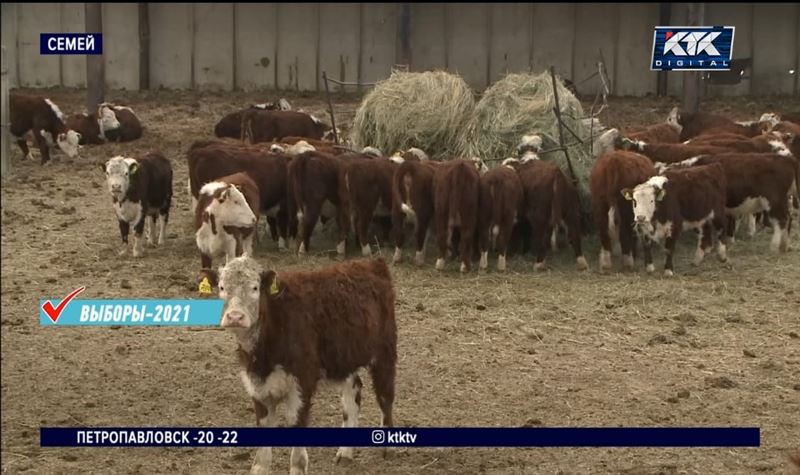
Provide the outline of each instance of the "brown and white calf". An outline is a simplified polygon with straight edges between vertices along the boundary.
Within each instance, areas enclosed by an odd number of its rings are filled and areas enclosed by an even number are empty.
[[[680,141],[685,141],[703,133],[705,131],[719,127],[736,126],[735,122],[729,118],[721,115],[703,112],[689,113],[682,112],[676,107],[671,110],[667,118],[666,122],[680,130]]]
[[[246,255],[229,261],[219,273],[209,269],[205,273],[212,282],[218,283],[219,295],[224,301],[221,325],[235,335],[237,341],[241,380],[254,405],[256,424],[263,427],[276,427],[279,422],[278,404],[282,404],[289,427],[306,427],[309,423],[311,403],[320,382],[332,382],[342,387],[343,427],[358,427],[363,382],[359,375],[360,368],[368,368],[381,414],[381,427],[392,427],[397,353],[397,333],[395,317],[395,292],[388,267],[382,259],[361,259],[344,262],[315,271],[278,273],[262,269],[256,261]],[[290,474],[307,474],[308,454],[304,447],[293,447],[290,457]],[[251,472],[256,474],[269,473],[272,459],[272,448],[262,447],[257,450]],[[353,447],[340,447],[334,461],[351,461],[354,455]]]
[[[555,242],[555,234],[560,226],[566,228],[568,238],[575,254],[578,270],[587,270],[588,265],[582,251],[581,239],[580,202],[577,190],[560,168],[551,162],[540,160],[536,154],[528,153],[517,164],[509,160],[505,160],[516,168],[523,191],[522,215],[526,218],[531,228],[531,239],[533,251],[536,255],[535,270],[543,270],[547,267],[545,261],[550,241]]]
[[[117,119],[113,109],[105,104],[100,104],[96,112],[90,114],[82,113],[73,115],[67,118],[66,124],[68,128],[79,133],[81,137],[79,141],[79,145],[92,144],[101,144],[106,142],[107,138],[105,134],[106,132],[120,127],[120,123]]]
[[[641,141],[632,141],[622,137],[620,144],[620,149],[633,151],[650,158],[653,162],[668,163],[676,163],[703,154],[710,154],[731,152],[728,148],[703,143],[699,144],[667,143],[648,143]]]
[[[195,220],[195,240],[201,255],[201,267],[210,269],[213,259],[225,256],[226,262],[245,253],[253,254],[253,242],[256,231],[259,208],[259,191],[257,185],[246,173],[240,172],[205,184],[200,190]]]
[[[286,249],[289,236],[287,202],[287,165],[291,157],[283,154],[270,153],[265,147],[253,146],[238,142],[219,141],[197,141],[192,145],[187,155],[190,192],[194,200],[198,200],[199,190],[204,184],[238,172],[245,172],[252,178],[259,190],[259,212],[267,216],[267,221],[272,238],[278,241],[278,249]]]
[[[10,116],[10,130],[26,159],[32,159],[25,135],[29,131],[33,134],[36,144],[40,151],[42,165],[50,160],[50,148],[56,144],[68,157],[73,158],[77,156],[80,148],[81,134],[68,128],[65,122],[65,118],[58,106],[48,99],[38,96],[12,93],[9,98]]]
[[[661,175],[655,175],[632,189],[626,188],[621,192],[625,199],[631,202],[636,232],[643,240],[646,268],[647,272],[652,272],[654,268],[651,252],[651,242],[664,240],[666,250],[665,275],[672,276],[674,272],[673,257],[676,242],[684,230],[695,229],[700,233],[694,264],[699,266],[706,253],[710,251],[714,238],[718,239],[718,253],[720,260],[727,261],[725,227],[726,177],[722,166],[717,163],[693,168],[669,170]]]
[[[415,230],[415,263],[418,267],[424,264],[425,244],[430,224],[434,214],[434,201],[433,178],[436,171],[444,163],[427,160],[414,160],[415,152],[403,153],[404,162],[400,164],[393,177],[392,188],[392,224],[395,244],[394,263],[400,262],[402,258],[402,251],[405,241],[405,233],[404,228],[407,221],[414,224]]]
[[[134,228],[133,257],[140,257],[143,252],[142,236],[147,216],[151,218],[147,240],[150,245],[160,245],[164,243],[171,204],[173,171],[169,160],[160,153],[152,152],[135,158],[116,156],[107,161],[102,167],[105,173],[108,189],[118,221],[123,245],[122,254],[127,252],[128,237],[131,224]],[[156,219],[159,223],[158,235],[156,235]]]
[[[728,217],[727,236],[733,237],[735,218],[766,212],[774,230],[771,247],[775,252],[788,250],[788,241],[791,222],[791,210],[792,196],[797,196],[797,184],[800,179],[800,162],[787,150],[776,153],[730,153],[695,157],[686,161],[670,165],[667,169],[672,169],[717,163],[721,164],[725,172],[726,180],[726,213]]]
[[[488,255],[491,248],[497,250],[497,270],[502,272],[507,269],[507,257],[513,228],[523,208],[523,188],[519,177],[514,167],[507,160],[500,166],[490,170],[480,177],[479,188],[479,208],[478,231],[479,246],[481,254],[479,268],[484,271],[488,266]]]
[[[436,168],[433,178],[434,208],[438,254],[435,269],[444,270],[447,253],[455,237],[457,230],[459,242],[460,272],[468,272],[471,268],[471,261],[473,253],[473,247],[478,221],[480,175],[478,161],[463,159],[454,159]]]
[[[105,103],[100,106],[106,106],[112,109],[119,124],[117,128],[110,128],[104,131],[104,135],[109,142],[129,142],[141,138],[143,132],[143,128],[140,119],[130,107]]]
[[[342,165],[339,179],[340,193],[340,201],[348,221],[354,227],[357,241],[361,248],[363,256],[371,256],[370,240],[368,233],[373,217],[390,217],[392,208],[392,180],[395,172],[403,161],[402,157],[377,157],[369,160],[349,160]]]
[[[280,140],[284,137],[297,136],[312,139],[323,139],[332,127],[309,114],[297,111],[281,111],[257,110],[249,109],[242,114],[242,140],[252,143],[266,142]]]
[[[612,239],[619,239],[623,260],[623,267],[633,269],[636,238],[633,229],[633,213],[630,205],[621,194],[624,188],[632,188],[646,181],[657,173],[651,160],[644,156],[633,152],[619,150],[602,156],[596,160],[590,175],[590,188],[593,218],[601,243],[599,266],[601,271],[611,270]]]
[[[672,123],[659,123],[646,126],[635,130],[627,131],[622,135],[626,138],[633,141],[642,141],[648,143],[679,143],[681,130]]]
[[[226,115],[215,125],[214,132],[215,136],[221,138],[226,137],[228,138],[241,139],[242,135],[241,125],[244,112],[248,110],[291,110],[291,106],[286,99],[282,98],[278,101],[268,103],[252,104],[247,107],[235,112],[230,113]]]

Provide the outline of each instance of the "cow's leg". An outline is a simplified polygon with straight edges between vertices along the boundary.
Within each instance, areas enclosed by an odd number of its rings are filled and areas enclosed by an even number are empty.
[[[436,236],[438,254],[435,266],[436,270],[443,270],[445,266],[445,261],[447,257],[448,250],[453,231],[448,222],[448,217],[447,210],[439,208],[435,210]]]
[[[460,236],[459,251],[461,263],[460,270],[463,273],[471,271],[471,263],[473,251],[474,232],[474,228],[473,226],[472,231],[460,232]]]
[[[146,218],[146,210],[142,209],[140,213],[140,219],[134,226],[133,251],[133,257],[140,257],[143,253],[143,236]]]
[[[728,259],[727,254],[728,237],[725,228],[726,219],[724,214],[724,210],[717,210],[712,221],[712,227],[714,235],[717,241],[717,251],[718,259],[722,262],[727,262]]]
[[[420,266],[424,265],[425,249],[425,244],[430,223],[431,217],[429,213],[418,213],[415,231],[415,265]]]
[[[726,232],[728,239],[730,243],[734,243],[735,241],[736,222],[736,217],[731,215],[726,215]]]
[[[666,254],[664,276],[674,276],[673,259],[674,249],[679,236],[680,223],[673,223],[673,229],[670,235],[667,236],[665,242],[665,250]]]
[[[290,392],[286,401],[286,413],[289,426],[294,427],[306,427],[308,423],[310,408],[310,394],[303,394],[299,389]],[[308,455],[305,447],[293,447],[290,456],[290,475],[306,475],[308,466]]]
[[[655,271],[652,255],[652,251],[653,241],[644,235],[642,238],[642,244],[645,264],[645,268],[647,273],[651,273]]]
[[[577,270],[584,270],[588,269],[588,264],[583,254],[582,249],[580,225],[580,216],[577,214],[571,217],[570,222],[566,224],[567,230],[567,235],[574,252],[576,259]]]
[[[611,261],[612,243],[611,239],[609,215],[613,215],[613,208],[609,208],[602,203],[596,202],[593,207],[593,214],[595,226],[600,239],[601,247],[599,259],[599,268],[602,273],[611,269]]]
[[[350,221],[348,213],[347,206],[340,204],[337,208],[337,222],[339,233],[339,241],[337,245],[337,254],[343,258],[346,254],[346,240],[350,227]]]
[[[497,251],[498,253],[497,270],[503,272],[507,270],[507,260],[513,229],[513,218],[499,227],[499,233],[497,239]]]
[[[321,207],[321,203],[310,203],[305,206],[305,211],[300,218],[298,233],[298,239],[300,243],[298,251],[299,254],[304,254],[309,251],[311,235],[319,218]]]
[[[620,222],[618,228],[619,240],[621,249],[623,265],[623,270],[633,270],[634,266],[634,250],[637,238],[632,227],[633,219],[633,213],[631,205],[627,205],[619,208]]]
[[[24,138],[18,138],[16,142],[21,150],[24,158],[24,160],[33,160],[34,158],[31,153],[31,152],[27,144],[27,140],[23,137]]]
[[[753,238],[757,231],[756,214],[748,214],[745,219],[747,220],[747,233],[748,237]]]
[[[786,252],[788,249],[788,210],[784,209],[774,209],[770,211],[770,220],[773,226],[773,236],[771,242],[771,250],[774,252]]]
[[[534,271],[542,271],[547,269],[546,258],[550,242],[549,242],[553,232],[552,227],[542,224],[538,226],[534,226],[539,228],[539,231],[535,232],[534,239],[538,238],[536,253],[536,260],[534,266]]]
[[[395,394],[396,349],[386,343],[375,359],[374,364],[370,366],[370,373],[376,398],[382,413],[381,426],[388,428],[393,427],[393,405]],[[383,453],[384,459],[388,454],[388,450],[384,446]]]
[[[402,261],[402,250],[405,240],[405,235],[403,227],[405,223],[404,216],[401,210],[396,207],[393,207],[392,212],[392,232],[395,249],[392,261],[394,263],[398,263]]]
[[[711,227],[711,223],[707,222],[697,231],[698,235],[698,240],[697,247],[693,263],[694,266],[699,266],[703,261],[705,256],[711,249],[713,234]]]
[[[490,230],[493,228],[488,221],[483,221],[479,227],[478,234],[479,234],[478,241],[480,252],[479,270],[486,270],[488,266],[488,255],[490,247]]]
[[[159,246],[164,244],[166,237],[166,233],[169,215],[163,212],[158,215],[159,228],[158,239],[157,243]]]
[[[255,226],[252,233],[246,237],[242,238],[242,246],[243,252],[251,256],[253,255],[253,251],[255,238]]]
[[[280,204],[277,211],[277,218],[278,250],[286,250],[290,247],[288,243],[290,237],[296,237],[297,233],[296,225],[292,227],[288,209],[286,204]]]
[[[343,418],[342,427],[347,427],[354,428],[358,426],[358,421],[361,403],[361,390],[363,385],[359,375],[354,373],[346,379],[343,385],[341,399],[343,407]],[[338,463],[343,460],[350,461],[353,459],[354,451],[353,447],[340,447],[337,452],[335,458],[335,462]]]
[[[266,401],[262,402],[254,400],[256,423],[258,427],[276,427],[278,424],[276,405],[270,401]],[[271,447],[262,447],[257,449],[254,461],[250,471],[251,475],[269,475],[270,469],[272,458],[272,451]]]
[[[211,269],[212,267],[212,261],[211,256],[207,255],[208,254],[201,253],[200,258],[201,256],[201,269]]]
[[[41,157],[41,164],[43,165],[50,161],[49,146],[47,142],[41,134],[40,130],[34,129],[33,134],[37,145],[40,151]]]
[[[357,236],[362,249],[362,256],[366,257],[370,257],[372,254],[369,239],[369,224],[374,211],[373,212],[365,209],[356,211],[356,217],[355,224]]]
[[[126,254],[128,249],[128,238],[130,229],[130,225],[127,221],[119,220],[118,222],[123,246],[119,254],[122,255]]]
[[[158,216],[154,215],[149,217],[150,218],[148,227],[147,240],[147,244],[152,246],[156,245],[158,239],[157,230],[157,217]]]
[[[266,231],[269,232],[271,237],[273,241],[277,241],[279,237],[277,222],[276,217],[268,216],[267,215]]]

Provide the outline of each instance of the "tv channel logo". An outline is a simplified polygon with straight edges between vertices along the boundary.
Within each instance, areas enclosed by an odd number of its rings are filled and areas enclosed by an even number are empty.
[[[102,54],[103,46],[103,39],[101,33],[40,33],[40,55],[98,55]]]
[[[653,50],[650,70],[671,71],[723,71],[730,70],[730,62],[732,57],[735,26],[696,27],[658,26],[654,30]]]

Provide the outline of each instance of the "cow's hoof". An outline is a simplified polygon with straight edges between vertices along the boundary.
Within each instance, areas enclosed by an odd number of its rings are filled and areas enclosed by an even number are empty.
[[[462,263],[460,267],[460,272],[463,273],[467,273],[469,270],[468,266],[464,263]]]
[[[444,270],[445,266],[445,260],[441,258],[438,258],[435,265],[435,269],[439,271],[440,271]]]
[[[250,471],[250,475],[268,475],[271,473],[270,472],[269,468],[259,465],[253,465]]]
[[[547,268],[546,264],[543,262],[537,262],[536,264],[535,262],[533,269],[538,272],[541,271],[545,271]]]
[[[664,272],[664,276],[666,277],[670,277],[674,276],[674,272],[672,270],[668,269],[667,268]]]
[[[352,463],[354,456],[352,447],[340,447],[337,452],[334,461],[337,464],[348,465]]]
[[[587,270],[588,268],[588,264],[584,256],[581,256],[577,258],[577,263],[576,261],[577,269],[580,271]]]
[[[649,274],[653,273],[655,269],[654,264],[651,263],[646,265],[646,272]]]

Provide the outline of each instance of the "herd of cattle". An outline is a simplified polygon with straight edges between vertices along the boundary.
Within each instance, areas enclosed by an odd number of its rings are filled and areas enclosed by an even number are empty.
[[[555,249],[560,229],[564,229],[580,270],[588,267],[581,245],[580,198],[575,184],[559,167],[538,157],[543,140],[534,134],[521,137],[517,156],[490,170],[480,158],[457,158],[447,161],[430,161],[424,151],[414,148],[387,156],[372,146],[357,152],[333,142],[331,126],[281,100],[274,103],[255,104],[225,116],[215,125],[215,137],[194,142],[187,152],[190,191],[195,213],[196,240],[203,268],[209,268],[215,258],[229,259],[253,251],[259,215],[265,215],[270,235],[280,249],[292,248],[302,255],[310,250],[312,232],[319,222],[334,218],[338,226],[338,254],[344,255],[347,236],[354,227],[356,242],[366,257],[372,254],[371,243],[392,242],[395,247],[393,262],[401,262],[407,223],[414,224],[415,263],[423,265],[427,233],[433,223],[438,253],[435,268],[443,270],[449,252],[457,253],[462,273],[470,270],[474,258],[487,269],[489,251],[497,251],[497,270],[505,270],[514,239],[535,254],[535,269],[544,269],[548,249]],[[675,108],[665,122],[623,132],[607,129],[594,143],[596,157],[589,183],[594,223],[601,242],[600,270],[610,269],[613,241],[618,240],[624,267],[631,268],[640,241],[647,271],[653,271],[650,243],[663,241],[666,249],[665,273],[673,273],[672,254],[681,231],[695,229],[699,235],[694,264],[698,264],[716,243],[719,258],[725,260],[739,217],[745,220],[752,235],[758,224],[774,227],[773,249],[786,251],[794,213],[798,208],[797,192],[800,121],[797,114],[766,113],[756,120],[742,124],[720,115],[706,113],[682,114]],[[130,108],[103,103],[96,112],[65,117],[54,103],[41,97],[11,94],[12,130],[25,156],[30,156],[23,134],[31,130],[45,162],[49,159],[48,148],[55,142],[67,155],[75,156],[82,144],[133,140],[142,135],[142,124]],[[119,224],[123,243],[127,244],[130,225],[134,227],[133,256],[141,256],[146,217],[152,218],[148,241],[162,243],[172,198],[172,167],[162,153],[154,152],[138,157],[114,157],[103,165]],[[372,224],[378,224],[378,234],[369,233]]]
[[[387,156],[372,146],[357,152],[328,140],[339,132],[282,100],[272,104],[255,105],[225,116],[215,127],[216,138],[197,141],[188,149],[189,191],[194,205],[196,240],[201,256],[201,289],[216,287],[225,302],[221,324],[237,336],[242,381],[253,403],[258,426],[278,425],[277,403],[283,403],[289,426],[307,426],[311,400],[321,379],[337,382],[342,390],[343,427],[357,427],[361,401],[360,368],[369,368],[384,427],[391,427],[395,388],[397,331],[395,317],[395,294],[389,268],[383,259],[358,259],[313,272],[265,272],[252,256],[259,215],[266,215],[269,232],[280,248],[295,247],[299,253],[309,252],[311,234],[320,219],[335,218],[339,230],[337,252],[343,255],[351,225],[363,255],[372,255],[370,223],[380,223],[378,242],[391,238],[395,246],[394,261],[401,261],[406,221],[415,225],[415,262],[422,266],[428,229],[433,220],[438,250],[437,269],[444,269],[448,252],[456,248],[463,272],[468,271],[475,256],[485,270],[490,250],[497,250],[497,270],[504,270],[514,235],[529,243],[536,255],[535,269],[544,268],[547,251],[556,247],[559,230],[564,228],[580,270],[588,267],[582,248],[581,202],[575,183],[553,163],[539,159],[543,139],[533,133],[520,138],[517,155],[490,169],[477,157],[433,162],[421,149],[413,148]],[[767,113],[754,122],[737,123],[723,116],[704,113],[682,114],[675,108],[664,123],[630,131],[606,130],[592,147],[597,152],[589,183],[594,223],[601,240],[600,269],[611,268],[612,239],[620,242],[624,267],[631,268],[640,241],[647,270],[653,271],[651,242],[665,240],[667,275],[673,274],[672,252],[682,230],[698,230],[697,265],[716,243],[719,257],[724,261],[739,218],[746,219],[752,234],[758,221],[774,227],[773,249],[786,251],[800,183],[800,115]],[[145,223],[150,216],[148,241],[163,244],[172,200],[173,173],[170,161],[157,151],[137,157],[114,157],[102,165],[126,250],[130,226],[134,226],[133,256],[141,256]],[[24,135],[31,131],[46,163],[53,143],[73,157],[84,143],[133,140],[141,135],[142,127],[131,109],[104,103],[94,113],[65,118],[54,103],[44,98],[11,94],[12,129],[26,157],[29,153]],[[290,474],[306,474],[309,454],[298,446],[291,451]],[[272,455],[270,447],[257,450],[251,473],[269,473]],[[353,459],[353,448],[340,447],[335,461]],[[218,272],[212,268],[212,259],[225,257],[226,265]]]

